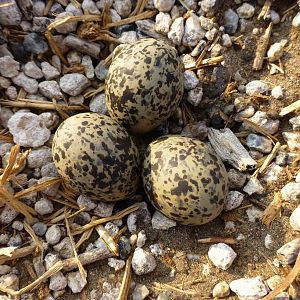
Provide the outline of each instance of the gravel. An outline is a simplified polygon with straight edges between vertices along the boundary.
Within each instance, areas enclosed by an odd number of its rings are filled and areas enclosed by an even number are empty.
[[[52,225],[47,229],[46,236],[46,240],[50,245],[54,245],[58,243],[60,241],[62,234],[60,227],[57,225]]]
[[[73,73],[71,74],[67,74],[61,77],[60,80],[59,84],[61,89],[66,93],[72,96],[76,96],[78,95],[86,89],[90,84],[89,80],[83,75],[78,73]]]
[[[147,274],[153,271],[156,267],[156,262],[154,257],[148,252],[147,252],[141,248],[136,248],[133,254],[132,261],[132,266],[133,270],[136,275],[142,275]]]
[[[152,228],[158,230],[168,230],[168,229],[176,226],[176,222],[168,218],[158,211],[154,211],[156,212],[154,213],[151,221],[152,225]]]
[[[210,246],[208,253],[208,256],[214,266],[223,270],[227,270],[230,267],[237,256],[237,255],[231,247],[223,243],[220,243]]]

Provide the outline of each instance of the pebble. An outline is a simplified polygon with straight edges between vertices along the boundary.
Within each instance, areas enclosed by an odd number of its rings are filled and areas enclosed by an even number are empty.
[[[259,151],[263,153],[267,154],[271,152],[273,147],[272,141],[268,138],[260,135],[254,134],[249,134],[246,140],[247,145],[250,149]]]
[[[83,1],[81,6],[84,12],[84,14],[91,14],[100,15],[100,12],[95,2],[91,0],[85,0]]]
[[[168,218],[158,211],[154,211],[156,212],[154,213],[151,221],[152,225],[152,228],[158,230],[168,230],[168,229],[176,226],[176,222]]]
[[[171,17],[168,13],[160,12],[156,15],[155,22],[155,30],[159,33],[166,35],[167,35],[170,29],[170,26],[172,22]]]
[[[19,279],[17,275],[10,273],[11,274],[2,275],[0,278],[0,285],[4,287],[5,288],[11,289],[16,291],[19,290]],[[10,296],[8,299],[12,299]]]
[[[91,217],[89,213],[85,212],[80,212],[80,213],[76,215],[74,219],[74,223],[75,223],[82,226],[87,224],[91,221]]]
[[[46,194],[45,195],[54,197],[58,195],[57,194],[60,184],[58,182],[57,184],[53,184],[48,187],[47,187],[41,191],[42,194]],[[54,178],[52,177],[42,177],[36,182],[39,184],[50,180]]]
[[[5,93],[10,100],[14,100],[16,99],[18,94],[17,90],[15,86],[10,86],[6,89]]]
[[[205,31],[201,28],[198,16],[194,13],[190,13],[190,15],[186,20],[184,31],[184,34],[182,38],[182,43],[184,46],[193,47],[197,45],[199,41],[205,37]]]
[[[37,80],[28,77],[22,72],[21,71],[18,75],[12,78],[13,83],[17,85],[18,86],[22,87],[25,91],[29,93],[34,94],[38,91],[38,84]]]
[[[93,214],[101,218],[106,217],[108,217],[112,215],[113,209],[115,204],[113,203],[109,203],[105,202],[97,201],[97,205],[93,211]]]
[[[67,60],[70,65],[75,64],[80,64],[82,59],[82,54],[76,51],[77,50],[72,50],[67,53]]]
[[[281,86],[276,86],[272,89],[271,93],[272,97],[274,97],[276,99],[282,99],[283,97],[283,90]]]
[[[59,291],[64,289],[67,285],[67,280],[66,278],[61,271],[58,271],[58,272],[51,276],[50,278],[49,289],[53,291]]]
[[[163,292],[159,294],[157,298],[157,300],[170,300],[172,299],[169,293],[167,292]]]
[[[97,203],[91,199],[87,196],[83,195],[80,195],[77,199],[77,203],[80,209],[86,208],[85,209],[85,211],[90,211],[96,208],[97,207]]]
[[[119,247],[119,255],[121,259],[127,259],[129,256],[131,251],[131,247],[129,239],[125,236],[121,236],[118,243]]]
[[[82,58],[82,62],[81,62],[82,64],[85,68],[85,76],[89,79],[93,79],[94,77],[94,69],[91,57],[87,55],[84,55]]]
[[[259,222],[261,217],[263,213],[264,212],[259,209],[255,207],[250,207],[252,208],[248,208],[246,211],[247,217],[248,215],[249,222],[255,223]]]
[[[237,255],[233,249],[229,246],[227,244],[221,243],[211,245],[208,252],[208,256],[209,258],[215,266],[223,270],[227,270],[232,264]]]
[[[228,193],[226,202],[224,210],[227,211],[233,210],[241,205],[244,199],[244,194],[238,191],[229,191]]]
[[[64,96],[63,95],[60,89],[59,85],[56,81],[52,80],[53,81],[44,81],[39,83],[38,87],[41,94],[50,99],[54,99],[53,98],[57,100],[63,99]]]
[[[115,9],[111,9],[109,10],[110,14],[110,15],[112,22],[118,22],[122,19],[120,15],[119,15]]]
[[[93,96],[91,101],[89,105],[90,111],[99,113],[105,115],[109,114],[108,113],[107,105],[106,104],[105,93],[100,93],[98,94]]]
[[[0,76],[0,88],[6,89],[11,85],[11,81],[8,79],[4,77]]]
[[[147,252],[141,248],[136,248],[133,254],[132,261],[132,266],[133,270],[136,275],[142,275],[147,274],[153,271],[156,267],[156,262],[154,257],[148,252]]]
[[[296,131],[294,132],[282,132],[282,135],[284,139],[288,145],[289,149],[293,151],[294,150],[299,150],[300,148],[300,131]]]
[[[288,40],[284,39],[279,42],[272,44],[267,52],[267,57],[269,61],[270,62],[274,62],[280,59],[284,52],[284,48],[286,45]]]
[[[146,234],[144,230],[143,230],[139,232],[137,236],[136,246],[140,248],[141,248],[145,245],[147,238]]]
[[[61,257],[65,259],[70,258],[74,256],[72,245],[69,237],[66,237],[63,239],[57,244],[53,246],[53,249],[58,252]]]
[[[291,227],[295,230],[300,231],[300,204],[293,212],[290,217],[290,223]]]
[[[0,20],[0,24],[3,25],[20,25],[22,17],[22,15],[17,4],[15,0],[11,0],[10,2],[6,2],[2,1],[1,4],[9,3],[12,4],[1,8]]]
[[[69,287],[73,293],[80,293],[86,285],[87,283],[86,279],[82,278],[82,277],[79,271],[75,271],[77,272],[71,272],[66,275],[67,279],[67,282]]]
[[[299,171],[295,179],[296,183],[300,183],[300,173]]]
[[[218,33],[218,29],[214,28],[212,28],[212,29],[206,32],[205,35],[206,39],[209,41],[213,41]]]
[[[112,7],[113,5],[113,7],[122,18],[125,18],[129,16],[131,12],[132,6],[131,0],[114,0]]]
[[[42,72],[46,80],[51,80],[58,77],[60,74],[60,73],[57,69],[47,62],[41,62]]]
[[[0,214],[0,223],[5,225],[9,224],[17,217],[18,213],[18,212],[9,206],[7,205],[6,204]]]
[[[285,292],[282,292],[278,294],[272,299],[275,300],[289,300],[290,298],[290,297],[289,293]]]
[[[48,271],[53,265],[59,261],[60,261],[60,258],[58,254],[56,253],[49,252],[45,255],[44,259],[45,269]]]
[[[118,271],[124,268],[125,264],[125,261],[123,260],[118,259],[114,258],[108,258],[108,265],[116,271]]]
[[[188,90],[190,90],[196,88],[199,83],[199,80],[197,76],[193,71],[187,70],[183,73],[184,77],[184,88]]]
[[[24,229],[24,226],[22,222],[20,221],[14,221],[12,224],[12,228],[16,230],[21,231]]]
[[[73,73],[71,74],[67,74],[61,77],[60,80],[59,84],[61,89],[66,93],[72,96],[76,96],[78,95],[86,89],[90,84],[89,80],[83,75],[78,73]]]
[[[20,234],[16,234],[16,235],[10,238],[7,244],[8,247],[16,247],[18,248],[22,246],[22,240]]]
[[[222,44],[223,46],[228,48],[232,46],[232,42],[230,36],[227,34],[223,34],[222,37]]]
[[[171,41],[173,43],[176,45],[181,45],[181,43],[184,33],[184,21],[183,17],[178,17],[180,18],[176,18],[172,24],[170,30],[168,34],[168,37]]]
[[[244,3],[238,8],[237,9],[237,13],[240,18],[242,18],[246,19],[250,18],[254,15],[255,9],[253,6],[248,3]]]
[[[268,85],[265,83],[259,80],[254,80],[250,82],[246,85],[246,94],[251,95],[249,96],[254,96],[259,94],[263,94],[267,92],[269,89]]]
[[[24,73],[29,77],[36,79],[40,79],[44,76],[40,68],[36,65],[34,61],[28,61],[24,66]]]
[[[69,104],[72,105],[79,105],[84,103],[84,97],[80,94],[81,95],[74,96],[70,96],[68,100],[69,100]]]
[[[281,195],[283,199],[283,200],[291,202],[299,202],[300,200],[300,183],[298,182],[288,182],[281,190]]]
[[[44,215],[52,213],[53,211],[54,210],[52,201],[51,201],[46,198],[41,198],[40,200],[36,202],[34,208],[35,210],[38,214],[43,216]]]
[[[0,273],[1,277],[3,275],[5,275],[11,272],[11,267],[7,265],[0,265]]]
[[[141,208],[137,211],[133,212],[128,215],[127,222],[128,229],[131,234],[133,234],[148,227],[148,226],[151,222],[151,215],[147,207],[147,203],[145,202],[141,202]]]
[[[271,235],[269,234],[268,233],[265,237],[264,242],[265,247],[270,250],[273,250],[274,248],[274,241]]]
[[[242,278],[232,281],[229,285],[231,290],[237,294],[239,298],[239,299],[246,300],[253,300],[262,298],[266,295],[268,294],[268,290],[262,278],[263,277],[257,276],[259,277],[249,278]]]
[[[280,262],[280,263],[285,265],[287,264],[291,264],[295,262],[298,254],[300,250],[300,238],[296,239],[295,239],[287,243],[277,250],[277,256]]]
[[[95,68],[95,74],[96,76],[99,80],[104,81],[106,79],[108,71],[107,67],[104,65],[104,61],[102,59],[97,66]]]
[[[106,6],[104,5],[108,5],[108,7],[111,7],[113,3],[114,0],[98,0],[96,4],[99,9],[104,10],[102,9]]]
[[[156,257],[163,255],[164,251],[161,245],[159,244],[153,244],[149,246],[150,250],[151,253]]]
[[[77,51],[95,58],[98,58],[101,48],[99,44],[82,39],[74,35],[70,34],[68,36],[63,39],[63,44],[65,47],[69,47],[76,50]]]
[[[32,24],[33,24],[31,32],[32,31],[36,33],[43,33],[47,30],[47,26],[51,23],[53,19],[52,19],[45,17],[34,17],[33,20]],[[32,49],[36,49],[33,51],[45,51],[41,48],[41,44],[38,49],[33,47]],[[28,44],[27,43],[26,47],[31,47]],[[28,49],[30,48],[26,48]]]
[[[138,39],[137,37],[137,33],[134,31],[127,31],[123,32],[119,38],[119,41],[122,43],[127,44],[131,44],[135,43]]]
[[[300,27],[300,10],[293,19],[292,21],[292,25],[295,27]]]
[[[264,176],[262,178],[263,181],[267,183],[270,183],[278,180],[279,175],[283,172],[283,168],[275,163],[272,163],[272,164],[268,166],[264,173]]]
[[[33,169],[36,168],[40,168],[45,164],[52,162],[53,162],[52,153],[51,148],[50,148],[46,146],[42,146],[42,147],[36,149],[32,149],[27,158],[27,163],[28,167]]]
[[[47,52],[49,48],[47,43],[43,40],[39,34],[35,33],[29,33],[31,34],[27,34],[24,39],[23,45],[26,51],[29,52],[36,54],[41,54]]]
[[[238,188],[239,189],[243,187],[246,181],[247,175],[239,171],[234,169],[230,169],[228,172],[229,187],[230,189],[234,189]]]
[[[83,13],[80,7],[79,8],[74,6],[73,3],[69,3],[66,8],[65,10],[66,12],[70,12],[75,16],[79,16],[83,15]]]
[[[290,119],[289,118],[289,122],[292,126],[293,128],[293,130],[297,131],[295,130],[300,130],[300,116],[295,116],[297,117],[294,117]]]
[[[41,113],[39,116],[42,120],[47,128],[51,131],[52,130],[58,126],[60,120],[58,114],[55,112],[44,112],[46,113]],[[56,175],[52,176],[55,177]],[[54,173],[57,174],[57,172]],[[49,176],[51,176],[50,174]]]
[[[236,230],[235,223],[232,221],[226,221],[225,223],[224,230],[229,233],[233,233],[237,231]]]
[[[32,9],[33,11],[33,15],[39,17],[43,16],[43,14],[45,7],[45,3],[43,1],[39,0],[36,1],[35,2],[34,0]]]
[[[11,134],[13,135],[14,142],[24,147],[38,147],[43,145],[49,138],[51,133],[44,123],[42,119],[38,116],[30,112],[18,112],[12,116],[9,120],[7,125]]]
[[[46,233],[47,229],[47,225],[41,222],[38,222],[36,223],[32,226],[33,230],[34,231],[36,235],[41,236],[42,236]]]
[[[181,132],[181,135],[189,137],[196,138],[203,141],[207,138],[208,133],[208,129],[205,122],[204,121],[200,121],[196,123],[190,123],[185,126]]]
[[[214,45],[211,50],[211,57],[215,57],[219,56],[222,52],[223,51],[223,47],[218,43]]]
[[[175,1],[176,0],[154,0],[153,3],[154,1],[154,6],[158,11],[163,12],[168,12],[173,8]]]
[[[207,31],[211,30],[214,26],[214,24],[213,20],[205,17],[201,15],[199,18],[201,27],[205,30]]]
[[[50,245],[54,245],[58,243],[60,241],[62,234],[60,227],[57,225],[52,225],[47,229],[46,236],[46,240]]]
[[[149,294],[149,291],[146,286],[138,283],[135,287],[132,293],[132,300],[142,300],[146,298]]]
[[[0,244],[2,244],[6,245],[8,243],[9,239],[10,238],[8,234],[0,234]]]
[[[255,112],[255,108],[253,106],[249,106],[247,107],[243,110],[237,113],[234,118],[235,121],[240,122],[242,121],[242,118],[249,118],[253,116]]]
[[[267,15],[266,17],[266,21],[267,20],[273,21],[272,22],[274,25],[276,24],[279,24],[280,23],[280,19],[281,19],[279,14],[275,11],[271,9]]]
[[[230,295],[230,288],[227,282],[226,281],[222,281],[218,283],[214,286],[214,287],[212,291],[212,296],[218,298],[222,298],[226,297]]]
[[[186,99],[189,103],[196,107],[196,106],[200,105],[203,95],[203,88],[200,86],[197,87],[193,89],[188,91],[188,95]]]
[[[65,34],[71,33],[76,31],[77,26],[77,22],[66,22],[62,24],[55,27],[55,30],[60,33]],[[54,22],[61,19],[67,17],[72,16],[74,15],[70,12],[62,12],[58,14],[55,19]]]
[[[118,233],[119,231],[119,227],[113,223],[111,222],[107,222],[104,227],[107,230],[111,237],[115,237]]]
[[[3,56],[5,57],[0,57],[0,74],[5,77],[10,78],[17,76],[19,73],[20,65],[21,64],[12,58],[13,57],[7,56]]]
[[[239,18],[238,14],[233,10],[231,9],[229,9],[225,11],[224,16],[224,25],[226,33],[230,34],[234,34],[237,31]]]
[[[201,9],[205,12],[208,17],[212,17],[220,6],[222,2],[223,1],[217,0],[202,0],[201,3],[198,3],[201,5]]]
[[[270,290],[274,290],[281,282],[284,279],[279,275],[275,275],[271,277],[266,280],[265,282],[269,288]]]

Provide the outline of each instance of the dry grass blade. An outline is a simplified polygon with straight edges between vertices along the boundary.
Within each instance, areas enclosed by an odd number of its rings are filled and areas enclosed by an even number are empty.
[[[197,295],[199,296],[199,292],[188,290],[183,290],[172,286],[168,284],[163,284],[155,282],[154,281],[153,286],[154,288],[161,291],[171,290],[175,292],[181,293],[182,294],[194,296]],[[200,299],[202,299],[201,297]]]
[[[23,263],[24,267],[25,265],[26,270],[32,279],[32,280],[36,280],[37,278],[37,276],[34,270],[33,271],[33,266],[32,262],[31,262],[27,260],[23,261]]]
[[[129,214],[139,209],[142,206],[139,204],[135,204],[121,211],[116,214],[109,217],[102,218],[91,222],[77,229],[73,232],[73,236],[74,235],[80,234],[89,229],[101,224],[109,221],[116,220],[120,219]]]
[[[0,289],[1,291],[13,296],[19,296],[29,291],[31,291],[36,288],[47,279],[58,272],[59,271],[63,268],[64,264],[62,261],[58,261],[58,262],[54,264],[51,268],[33,282],[18,291],[15,291],[11,289],[9,289],[1,285],[0,284]]]
[[[76,259],[79,271],[81,276],[86,282],[87,274],[80,261],[78,256],[76,248],[73,237],[71,233],[71,232],[68,219],[68,216],[65,212],[65,222],[67,230],[68,236],[69,236],[73,251],[75,259]]]
[[[195,63],[188,64],[190,65],[186,68],[189,70],[195,70],[201,68],[207,67],[208,66],[212,66],[216,65],[220,63],[224,60],[224,56],[222,55],[220,56],[214,57],[201,60],[201,62],[199,63],[195,62]]]
[[[64,205],[74,209],[78,209],[78,205],[76,205],[68,201],[62,200],[63,199],[58,199],[55,197],[50,197],[48,196],[49,199],[53,201]]]
[[[211,243],[221,243],[232,244],[236,244],[239,242],[236,239],[228,237],[211,237],[207,238],[199,239],[198,242],[202,244]]]
[[[56,110],[63,120],[67,119],[68,117],[69,119],[69,115],[64,112],[57,103],[56,98],[55,100],[53,97],[52,102]]]
[[[11,135],[5,134],[0,134],[0,141],[3,142],[9,143],[13,143],[13,137]]]
[[[91,235],[93,231],[93,228],[92,228],[88,230],[83,233],[78,241],[75,246],[76,250],[78,250],[81,245],[90,238]],[[92,219],[93,221],[94,216]]]
[[[37,236],[30,225],[28,223],[24,222],[24,228],[28,234],[29,234],[33,241],[35,245],[40,251],[42,254],[43,250],[43,246],[41,242],[39,240]]]
[[[246,123],[246,124],[254,129],[258,132],[266,136],[272,140],[272,141],[279,142],[277,138],[272,135],[267,131],[250,120],[245,118],[241,118],[242,121]]]
[[[147,0],[138,0],[136,6],[134,10],[130,15],[130,17],[134,16],[138,14],[142,13],[143,9],[144,10],[146,3],[147,5]]]
[[[300,253],[299,251],[297,258],[297,259],[293,268],[283,281],[279,284],[276,287],[273,291],[269,293],[266,297],[262,298],[262,300],[270,300],[274,299],[277,295],[288,288],[295,280],[300,273]]]
[[[267,207],[264,211],[261,218],[261,222],[267,226],[270,227],[271,224],[280,213],[283,201],[281,197],[281,193],[280,192],[276,192],[273,200]]]
[[[117,300],[127,300],[131,281],[132,274],[131,267],[132,255],[130,255],[126,262],[125,271],[123,277],[119,295],[118,296]]]
[[[86,93],[83,95],[85,99],[90,98],[96,95],[101,92],[105,89],[105,84],[100,84],[98,88],[95,90],[90,91]]]
[[[284,116],[298,109],[300,109],[300,100],[297,101],[281,109],[280,113],[279,114],[280,116]]]
[[[262,8],[260,13],[257,18],[259,20],[263,18],[264,19],[266,18],[270,10],[272,4],[272,0],[266,0]]]
[[[105,243],[110,250],[114,255],[119,256],[119,249],[118,245],[110,235],[108,231],[101,225],[99,225],[95,227],[95,228],[100,237]]]
[[[0,4],[0,9],[3,8],[14,5],[16,5],[12,2],[6,2],[8,3],[4,3]]]
[[[0,257],[3,256],[11,257],[13,253],[17,247],[4,247],[0,249]]]
[[[31,254],[35,251],[36,247],[36,245],[33,245],[32,243],[32,245],[16,249],[11,253],[8,255],[7,255],[0,253],[0,265],[5,263],[8,261],[14,260],[20,258],[27,256]],[[4,252],[5,254],[5,250],[3,250]],[[9,246],[8,248],[10,248]]]

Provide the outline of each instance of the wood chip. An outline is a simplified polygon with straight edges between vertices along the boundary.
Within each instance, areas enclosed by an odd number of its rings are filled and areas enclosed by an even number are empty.
[[[281,199],[281,194],[280,192],[276,192],[274,195],[274,199],[273,200],[267,207],[264,211],[261,218],[261,222],[267,226],[270,227],[271,223],[275,220],[275,218],[279,216],[280,214],[283,202],[282,197]]]
[[[297,101],[281,109],[281,110],[279,114],[280,116],[284,116],[298,109],[300,109],[300,100],[297,100]]]
[[[33,245],[23,247],[21,248],[14,249],[11,253],[8,249],[6,254],[6,250],[3,250],[5,254],[0,253],[0,265],[13,260],[20,258],[25,257],[34,253],[36,249],[36,245],[32,244]],[[4,249],[6,248],[3,248],[0,250]],[[11,248],[10,246],[9,248]],[[8,254],[10,255],[7,255]]]

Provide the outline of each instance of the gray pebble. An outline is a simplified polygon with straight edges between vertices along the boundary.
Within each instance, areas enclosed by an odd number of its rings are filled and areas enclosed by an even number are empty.
[[[11,272],[11,267],[7,265],[0,265],[0,274],[1,276],[7,274]]]
[[[41,236],[42,236],[46,233],[47,229],[47,225],[43,223],[39,222],[38,222],[36,223],[32,226],[32,227],[36,235]]]
[[[18,62],[11,57],[9,56],[3,56],[5,57],[0,57],[0,74],[5,77],[10,78],[17,76],[19,73],[20,66],[19,62]]]
[[[75,271],[77,272],[71,272],[66,275],[69,288],[70,288],[73,293],[80,293],[86,285],[87,283],[86,279],[82,278],[82,277],[79,271]]]
[[[46,240],[50,245],[54,245],[58,243],[60,241],[62,234],[60,227],[57,225],[51,225],[53,226],[49,227],[46,233]]]
[[[42,72],[46,80],[51,80],[57,78],[60,74],[60,73],[57,69],[47,62],[41,62]]]
[[[60,89],[59,85],[56,81],[52,80],[53,81],[44,81],[39,83],[38,87],[41,94],[50,99],[54,98],[54,99],[58,100],[63,99],[63,95]]]
[[[230,189],[241,188],[243,187],[246,181],[246,175],[239,171],[234,169],[230,169],[228,172],[229,186]]]
[[[28,167],[33,169],[36,168],[40,168],[44,165],[48,163],[53,162],[52,153],[51,148],[50,148],[46,146],[42,146],[42,147],[36,149],[32,149],[27,158],[27,163]]]
[[[272,141],[269,139],[263,136],[255,134],[249,134],[246,141],[247,142],[247,146],[251,149],[253,149],[267,154],[271,152],[273,147]]]
[[[21,21],[22,15],[17,4],[15,0],[8,1],[10,2],[1,1],[1,4],[9,3],[12,4],[1,8],[0,20],[0,24],[3,25],[20,25]]]
[[[10,223],[16,218],[19,213],[15,210],[9,206],[7,205],[5,205],[4,209],[1,211],[0,216],[0,223],[6,225]]]
[[[250,178],[246,185],[244,186],[243,191],[247,193],[249,195],[255,194],[255,193],[259,194],[263,194],[265,190],[258,179],[254,177],[250,177]]]
[[[53,246],[53,249],[58,252],[61,257],[65,259],[70,258],[74,256],[72,245],[69,237],[66,237],[63,239],[57,244]]]
[[[66,278],[61,271],[58,271],[58,272],[51,276],[50,278],[49,289],[53,291],[59,291],[64,289],[67,285],[67,280]]]
[[[225,11],[224,16],[224,23],[225,31],[229,34],[233,34],[237,31],[239,18],[236,12],[231,9],[229,9]]]
[[[158,230],[168,230],[168,229],[176,226],[176,222],[168,218],[158,211],[154,211],[156,212],[154,213],[151,221],[152,225],[152,228]]]
[[[126,236],[121,236],[118,243],[119,247],[119,254],[121,259],[127,259],[130,254],[131,250],[131,246],[129,240]]]
[[[88,197],[83,195],[80,195],[77,199],[77,203],[80,209],[85,208],[86,211],[90,211],[96,208],[97,204],[96,202],[92,200]]]
[[[108,113],[108,111],[106,103],[105,95],[104,93],[100,93],[92,97],[92,100],[91,100],[89,105],[90,111],[99,113],[105,115],[109,114]]]
[[[299,238],[291,241],[282,246],[281,248],[277,250],[277,256],[280,262],[281,263],[285,265],[294,263],[297,257],[300,250],[300,238]]]
[[[131,0],[114,0],[112,7],[113,5],[113,7],[122,18],[125,18],[129,16],[131,12],[132,6]]]
[[[283,199],[283,200],[291,202],[299,202],[300,200],[300,183],[298,182],[288,182],[281,190],[281,195]]]
[[[102,218],[104,217],[108,217],[112,215],[113,209],[115,204],[113,203],[104,202],[100,201],[97,201],[96,206],[92,213],[97,216]]]
[[[104,61],[102,59],[95,68],[95,74],[98,79],[102,81],[104,81],[106,79],[108,71],[107,67],[104,65]]]
[[[35,79],[41,79],[43,76],[43,74],[40,68],[36,65],[34,61],[28,61],[24,66],[24,73],[28,76]]]
[[[56,253],[52,253],[50,252],[44,257],[45,269],[48,271],[53,265],[59,261],[60,261],[60,258],[58,254]]]
[[[14,221],[12,224],[12,228],[16,230],[21,231],[24,229],[24,226],[22,222],[20,221]]]
[[[254,96],[259,94],[263,94],[267,92],[269,89],[268,85],[265,83],[259,80],[254,80],[250,82],[246,85],[246,94],[251,95],[249,96]]]
[[[54,210],[52,201],[51,201],[46,198],[41,198],[40,200],[36,202],[34,208],[35,210],[38,214],[43,216],[44,215],[52,213],[53,211]]]
[[[292,132],[282,132],[282,135],[284,139],[288,145],[289,149],[293,151],[295,150],[299,150],[300,148],[300,131],[294,131]]]
[[[127,223],[128,229],[130,233],[136,233],[141,230],[145,229],[151,222],[151,215],[147,207],[147,203],[145,202],[141,202],[141,208],[137,211],[129,214],[127,219]]]
[[[8,247],[16,247],[18,248],[22,246],[22,240],[20,234],[16,234],[16,235],[10,238],[7,244]]]
[[[294,117],[290,119],[289,118],[289,122],[292,126],[293,128],[293,130],[297,131],[295,130],[300,130],[300,116],[295,116],[297,117]]]
[[[184,33],[184,19],[181,17],[179,17],[175,19],[170,28],[170,30],[168,34],[168,38],[176,45],[181,45],[182,38]]]
[[[0,283],[4,288],[13,289],[11,290],[18,291],[19,289],[19,277],[17,275],[10,273],[11,274],[2,275],[0,278]],[[7,299],[11,299],[11,296],[10,298]]]
[[[241,205],[244,199],[244,194],[238,191],[229,191],[228,193],[226,202],[224,210],[227,211],[233,210]]]
[[[29,52],[36,54],[41,54],[47,52],[49,48],[48,47],[47,43],[43,40],[39,34],[35,33],[31,33],[25,36],[23,44],[26,51]]]
[[[83,75],[79,73],[74,73],[70,74],[67,74],[61,77],[60,80],[60,88],[66,93],[72,96],[74,96],[78,95],[86,89],[90,84],[89,80]]]
[[[199,86],[193,89],[188,91],[188,95],[186,99],[188,102],[194,106],[199,106],[202,100],[203,94],[203,88],[200,86]]]

